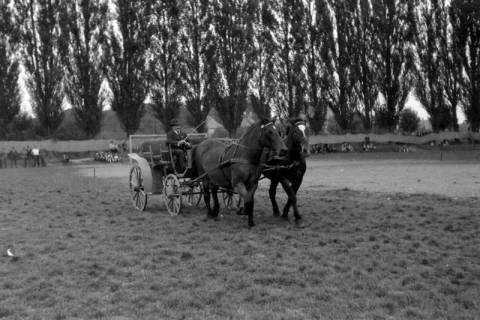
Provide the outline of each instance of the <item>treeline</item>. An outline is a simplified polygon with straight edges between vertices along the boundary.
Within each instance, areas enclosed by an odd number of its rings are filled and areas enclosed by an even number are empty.
[[[72,104],[77,123],[87,137],[94,137],[100,130],[103,107],[108,103],[117,114],[127,135],[137,131],[147,100],[153,104],[156,117],[165,124],[178,113],[182,104],[189,110],[191,126],[196,126],[204,121],[211,108],[215,108],[227,131],[234,136],[248,105],[260,116],[273,111],[285,118],[304,112],[314,132],[324,129],[327,110],[331,110],[341,131],[346,132],[379,128],[392,131],[397,127],[408,96],[413,92],[429,114],[433,130],[458,129],[457,107],[462,107],[472,131],[480,129],[480,0],[358,0],[346,1],[324,0],[140,0],[136,1],[118,0],[89,1],[85,0],[0,0],[0,139],[25,126],[25,115],[20,114],[19,75],[23,74],[39,126],[38,134],[52,137],[62,120],[64,103]]]

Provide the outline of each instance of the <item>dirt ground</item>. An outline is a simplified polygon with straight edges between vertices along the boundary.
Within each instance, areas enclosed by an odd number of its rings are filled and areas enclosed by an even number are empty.
[[[422,193],[441,195],[458,198],[480,196],[480,150],[478,160],[474,157],[470,156],[465,159],[451,159],[455,157],[444,155],[445,160],[441,160],[438,154],[428,156],[411,154],[383,153],[379,159],[373,156],[358,154],[312,155],[308,160],[308,171],[304,178],[302,189],[321,190],[340,189],[347,188],[353,190],[372,192],[403,193],[409,194]],[[117,178],[126,181],[130,167],[128,163],[114,164],[106,166],[97,164],[78,166],[81,175],[104,178]],[[268,188],[268,181],[262,181],[259,186]],[[404,159],[391,159],[400,155]]]
[[[265,180],[256,195],[255,216],[257,226],[248,229],[246,219],[224,209],[220,221],[205,220],[204,208],[185,208],[178,217],[169,217],[160,196],[152,198],[145,213],[133,209],[128,196],[128,164],[53,166],[37,169],[16,169],[0,170],[0,319],[328,319],[477,319],[480,312],[480,231],[479,162],[473,157],[443,160],[415,155],[385,155],[381,157],[357,155],[317,155],[310,158],[305,182],[298,199],[307,227],[302,229],[272,216]],[[285,203],[285,194],[279,191],[280,204]]]

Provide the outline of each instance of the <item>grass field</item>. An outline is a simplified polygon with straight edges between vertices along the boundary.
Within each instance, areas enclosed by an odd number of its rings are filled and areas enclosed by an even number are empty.
[[[359,178],[359,160],[365,168],[377,168],[379,180],[392,175],[392,168],[404,166],[406,174],[435,184],[441,184],[443,179],[428,181],[431,171],[418,170],[416,161],[392,162],[388,159],[377,164],[378,159],[361,159],[338,162],[343,159],[314,157],[310,161],[306,184],[299,196],[300,209],[308,224],[306,229],[297,229],[292,222],[284,222],[272,216],[265,185],[258,190],[255,208],[257,226],[249,230],[244,218],[224,210],[220,221],[205,221],[204,208],[187,208],[177,217],[168,217],[160,197],[151,200],[148,211],[140,213],[133,209],[128,198],[127,178],[107,178],[99,172],[96,179],[79,173],[75,166],[32,169],[0,170],[0,319],[313,319],[480,319],[480,197],[425,193],[421,189],[398,193],[390,186],[380,193]],[[478,163],[450,161],[439,170],[470,172],[478,168]],[[342,186],[338,181],[340,169],[353,175],[339,182],[353,180],[368,187]],[[8,247],[14,251],[15,258],[6,256]],[[468,188],[479,187],[474,177]]]

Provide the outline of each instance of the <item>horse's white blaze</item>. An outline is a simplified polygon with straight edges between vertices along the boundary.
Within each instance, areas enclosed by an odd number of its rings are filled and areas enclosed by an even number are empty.
[[[298,124],[298,128],[302,131],[304,137],[306,137],[306,132],[305,134],[306,126],[304,124],[300,124],[299,126]]]

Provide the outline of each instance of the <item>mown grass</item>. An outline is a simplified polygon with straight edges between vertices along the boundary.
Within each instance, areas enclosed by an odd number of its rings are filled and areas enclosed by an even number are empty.
[[[138,213],[130,206],[126,180],[81,178],[73,169],[48,167],[39,169],[5,170],[0,172],[0,318],[13,319],[359,319],[477,319],[480,312],[480,218],[477,212],[480,202],[478,198],[455,199],[439,196],[372,193],[352,191],[347,189],[321,192],[311,189],[303,190],[299,196],[300,208],[309,226],[303,230],[272,217],[266,190],[258,190],[256,206],[256,228],[249,229],[243,217],[224,211],[220,221],[205,221],[204,209],[188,208],[178,217],[169,217],[160,198],[152,199],[146,212]],[[14,248],[17,259],[6,256],[6,248]]]

